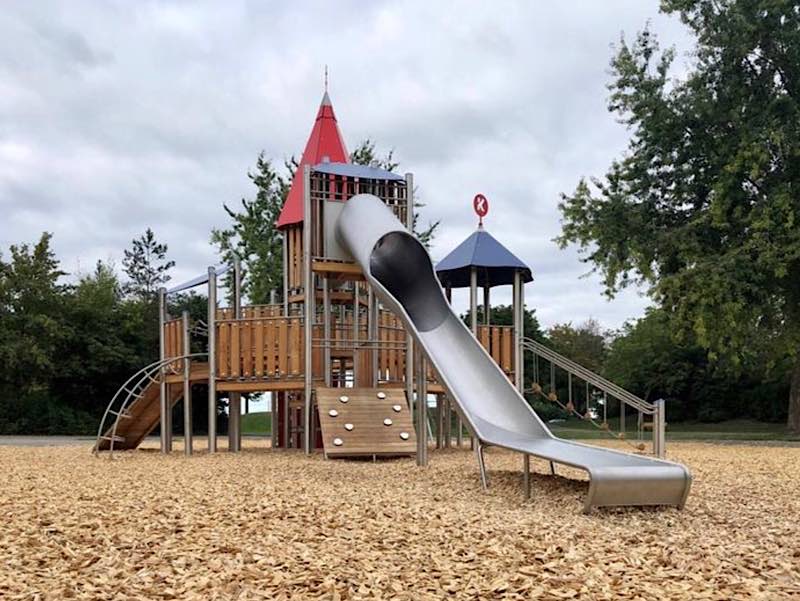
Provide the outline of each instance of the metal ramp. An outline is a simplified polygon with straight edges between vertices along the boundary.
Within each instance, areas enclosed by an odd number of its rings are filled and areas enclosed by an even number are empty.
[[[320,387],[315,390],[324,450],[326,457],[364,456],[391,456],[412,455],[416,454],[416,438],[413,421],[404,390],[400,389],[360,388],[328,388]]]

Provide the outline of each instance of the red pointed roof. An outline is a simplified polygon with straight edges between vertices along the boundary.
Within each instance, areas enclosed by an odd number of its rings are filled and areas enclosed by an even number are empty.
[[[314,125],[308,140],[299,165],[293,179],[291,187],[277,223],[278,228],[289,226],[303,221],[303,167],[307,164],[313,166],[325,161],[344,163],[349,162],[349,158],[334,112],[330,99],[326,90],[318,111]]]

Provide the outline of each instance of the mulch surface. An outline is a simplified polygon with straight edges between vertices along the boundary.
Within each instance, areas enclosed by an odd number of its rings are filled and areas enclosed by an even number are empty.
[[[164,457],[151,449],[116,454],[114,459],[93,457],[87,448],[0,448],[0,599],[478,599],[800,599],[800,449],[670,443],[669,458],[688,464],[695,477],[687,508],[597,510],[588,516],[580,513],[588,485],[579,472],[559,468],[559,477],[551,477],[546,463],[535,459],[534,496],[525,502],[521,488],[521,456],[495,449],[487,451],[490,492],[481,493],[474,456],[467,450],[432,451],[430,467],[417,469],[413,459],[370,461],[325,460],[250,442],[244,453]]]

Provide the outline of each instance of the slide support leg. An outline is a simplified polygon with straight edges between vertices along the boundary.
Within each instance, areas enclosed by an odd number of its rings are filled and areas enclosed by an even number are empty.
[[[487,491],[488,487],[484,453],[485,447],[479,440],[476,445],[476,456],[478,461],[479,467],[481,486],[483,491]]]
[[[528,501],[531,497],[531,488],[530,465],[530,455],[524,453],[523,458],[523,478],[524,498]]]

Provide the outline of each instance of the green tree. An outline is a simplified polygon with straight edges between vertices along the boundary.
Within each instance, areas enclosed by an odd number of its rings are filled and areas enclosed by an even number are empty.
[[[43,233],[39,241],[34,245],[23,244],[10,246],[10,262],[4,262],[0,256],[0,363],[3,367],[0,376],[5,394],[25,394],[36,389],[45,389],[58,365],[57,350],[66,333],[63,321],[62,303],[66,288],[58,281],[64,274],[50,246],[51,233]]]
[[[280,176],[262,151],[257,158],[255,170],[248,172],[248,177],[256,188],[255,198],[249,199],[241,198],[239,212],[223,204],[223,208],[233,223],[227,229],[212,229],[211,242],[216,245],[223,261],[230,263],[236,255],[240,258],[243,271],[242,290],[252,304],[265,304],[269,302],[270,291],[275,290],[281,296],[283,285],[282,269],[283,263],[282,236],[276,225],[279,216],[289,190],[288,180]]]
[[[574,327],[571,322],[553,325],[547,332],[548,346],[558,353],[595,372],[600,372],[604,362],[607,350],[606,337],[602,331],[599,323],[593,319],[588,320]]]
[[[367,138],[360,143],[350,154],[351,163],[376,167],[394,173],[399,167],[399,163],[394,159],[394,149],[382,156],[377,153],[375,142]],[[436,231],[440,224],[439,220],[430,223],[423,229],[419,228],[420,209],[427,205],[418,201],[417,189],[414,193],[415,200],[414,205],[413,232],[422,244],[429,249],[435,236]]]
[[[176,263],[167,259],[168,246],[157,241],[152,229],[148,227],[143,235],[133,240],[131,248],[124,251],[123,268],[130,281],[125,286],[125,290],[143,301],[151,301],[155,298],[158,288],[170,281],[171,277],[168,272]]]
[[[768,340],[777,360],[792,355],[794,364],[788,412],[788,427],[800,432],[800,243],[800,204],[796,198],[800,175],[800,14],[794,2],[774,0],[663,0],[662,11],[677,14],[697,37],[697,49],[691,69],[681,80],[670,76],[675,51],[660,52],[654,35],[644,30],[631,45],[623,40],[611,64],[613,77],[609,107],[633,132],[627,153],[612,163],[604,178],[580,182],[573,194],[562,197],[563,229],[560,244],[579,243],[587,260],[603,275],[608,295],[636,280],[648,285],[651,296],[674,317],[673,323],[684,324],[680,336],[694,335],[698,343],[711,351],[710,358],[725,356],[734,366],[746,364],[752,339]]]

